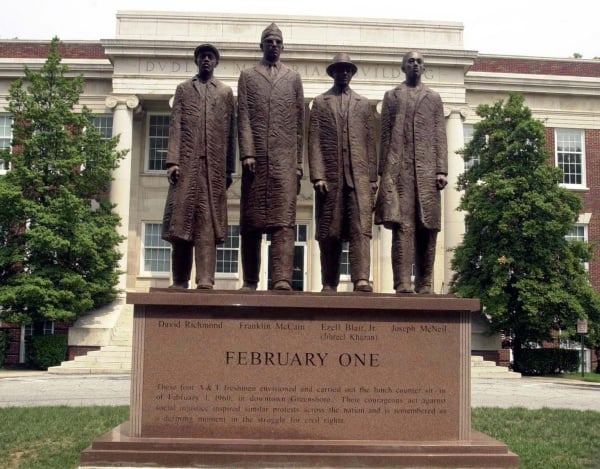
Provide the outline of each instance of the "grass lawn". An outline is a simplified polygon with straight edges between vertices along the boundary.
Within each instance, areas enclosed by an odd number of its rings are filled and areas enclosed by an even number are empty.
[[[93,439],[128,419],[129,406],[115,407],[62,407],[34,407],[30,408],[16,407],[0,409],[0,468],[5,469],[51,469],[69,469],[78,467],[81,451],[91,444]]]
[[[581,380],[587,382],[600,383],[600,374],[598,373],[584,373],[584,377],[582,377],[580,372],[578,373],[565,373],[561,375],[559,375],[563,378],[578,380]]]
[[[93,439],[124,421],[128,418],[129,407],[38,407],[34,408],[0,408],[0,469],[72,469],[78,466],[81,451],[90,444]],[[483,408],[473,409],[472,427],[508,444],[509,448],[520,456],[522,469],[542,468],[549,469],[600,468],[600,412],[544,409],[539,410]]]
[[[559,409],[547,409],[530,410],[522,408],[501,409],[497,408],[475,408],[472,413],[472,427],[507,444],[511,451],[519,455],[522,469],[557,469],[600,468],[600,412]]]

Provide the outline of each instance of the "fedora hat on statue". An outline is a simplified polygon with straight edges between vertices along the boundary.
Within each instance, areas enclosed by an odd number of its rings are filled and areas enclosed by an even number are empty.
[[[352,70],[352,76],[357,72],[357,68],[355,64],[351,60],[349,54],[341,52],[343,53],[337,53],[333,58],[331,64],[327,67],[326,71],[329,76],[333,78],[333,71],[337,66],[342,65],[349,65]]]

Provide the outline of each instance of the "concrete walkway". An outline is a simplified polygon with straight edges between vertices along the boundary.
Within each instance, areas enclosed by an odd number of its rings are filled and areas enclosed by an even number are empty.
[[[113,405],[129,405],[130,395],[130,375],[55,375],[39,371],[10,371],[0,370],[0,407],[65,405],[72,406]],[[523,407],[534,409],[545,407],[600,411],[600,384],[582,382],[574,380],[524,377],[520,379],[472,379],[472,407]]]

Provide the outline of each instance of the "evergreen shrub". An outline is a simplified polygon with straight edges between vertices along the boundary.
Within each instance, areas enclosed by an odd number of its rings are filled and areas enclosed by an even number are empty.
[[[67,336],[61,335],[40,335],[38,336],[31,336],[28,346],[28,360],[29,364],[38,369],[47,370],[49,367],[58,365],[66,359],[67,349]]]

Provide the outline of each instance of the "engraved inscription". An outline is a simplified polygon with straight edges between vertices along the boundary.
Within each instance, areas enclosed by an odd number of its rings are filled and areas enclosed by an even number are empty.
[[[362,439],[375,437],[386,439],[410,439],[427,429],[435,428],[438,439],[456,438],[458,425],[457,374],[453,371],[452,360],[457,360],[457,327],[439,320],[417,317],[411,321],[389,320],[341,320],[333,316],[304,320],[283,317],[233,318],[184,316],[178,317],[147,319],[147,334],[162,346],[146,349],[145,359],[155,363],[158,374],[145,374],[143,431],[149,436],[175,434],[216,438],[270,436],[276,428],[278,438],[304,437]],[[175,358],[168,358],[160,349],[185,342]],[[429,361],[417,362],[425,351],[432,357]],[[369,419],[377,418],[376,426]]]

